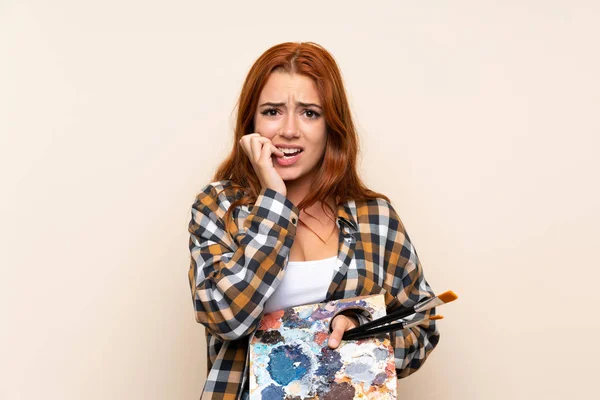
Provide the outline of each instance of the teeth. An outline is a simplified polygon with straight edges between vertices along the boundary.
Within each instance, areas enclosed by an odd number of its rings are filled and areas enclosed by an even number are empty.
[[[285,154],[293,154],[297,153],[301,151],[301,149],[297,148],[294,149],[290,148],[277,148]]]

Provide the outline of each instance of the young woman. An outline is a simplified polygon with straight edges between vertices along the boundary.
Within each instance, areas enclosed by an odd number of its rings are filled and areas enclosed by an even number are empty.
[[[243,86],[239,101],[234,145],[230,154],[217,170],[212,183],[205,186],[194,202],[189,226],[191,261],[189,279],[197,321],[206,327],[208,375],[202,399],[238,399],[248,396],[248,342],[264,313],[298,305],[384,292],[388,313],[401,305],[408,306],[434,295],[424,276],[419,259],[399,217],[386,196],[369,190],[359,178],[356,165],[358,141],[338,66],[330,54],[316,43],[282,43],[267,50],[252,66]],[[422,365],[440,338],[434,322],[392,333],[398,378],[408,376]],[[364,322],[365,316],[348,312],[334,317],[328,345],[334,349],[339,345],[343,332]],[[434,315],[435,309],[424,314]]]

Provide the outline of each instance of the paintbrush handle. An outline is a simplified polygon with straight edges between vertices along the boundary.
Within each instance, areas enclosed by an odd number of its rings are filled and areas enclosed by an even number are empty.
[[[377,334],[388,333],[409,328],[431,320],[428,318],[423,318],[418,320],[403,321],[394,323],[387,325],[377,327],[363,332],[352,334],[344,335],[343,338],[345,340],[357,340],[370,337]]]
[[[419,312],[423,312],[445,303],[437,296],[434,297],[427,298],[417,303],[413,306],[408,308],[402,306],[385,316],[366,323],[347,332],[357,333],[364,332],[374,327],[379,326],[392,321],[404,318],[408,316]]]
[[[394,331],[401,330],[405,328],[406,322],[398,322],[387,325],[381,326],[362,332],[348,334],[343,336],[342,340],[357,340],[366,338],[377,334],[393,332]],[[345,333],[350,332],[349,330]]]
[[[398,309],[385,316],[375,319],[355,328],[346,331],[347,334],[351,334],[364,332],[370,329],[402,318],[406,317],[415,313],[414,308],[407,308],[403,307],[400,309]]]

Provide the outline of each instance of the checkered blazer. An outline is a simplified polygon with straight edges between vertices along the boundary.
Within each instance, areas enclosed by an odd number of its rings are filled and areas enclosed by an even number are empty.
[[[208,184],[193,202],[189,226],[191,261],[188,273],[196,320],[206,327],[208,376],[200,399],[238,399],[247,380],[248,368],[248,342],[257,327],[263,313],[263,305],[284,278],[288,255],[294,241],[299,210],[291,201],[280,193],[270,189],[263,189],[253,205],[236,207],[232,213],[232,220],[226,225],[225,214],[231,203],[242,196],[241,192],[233,188],[230,181],[225,180]],[[339,230],[339,246],[336,272],[328,291],[326,301],[372,294],[384,293],[388,312],[402,305],[407,307],[434,295],[424,276],[417,254],[398,215],[390,203],[382,199],[359,201],[347,201],[337,207],[337,223]],[[408,376],[420,367],[437,344],[440,336],[433,320],[419,326],[395,332],[391,335],[395,350],[397,374],[399,378]],[[435,309],[419,315],[435,315]]]

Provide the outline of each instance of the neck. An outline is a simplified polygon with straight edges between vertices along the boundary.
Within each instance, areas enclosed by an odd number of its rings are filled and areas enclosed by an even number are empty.
[[[285,181],[287,193],[287,198],[298,207],[299,203],[306,198],[310,192],[314,181],[314,176],[305,176],[298,179],[291,181]],[[322,199],[308,208],[309,212],[317,207],[320,211],[323,200]],[[332,198],[327,200],[327,202],[335,212],[335,204]]]
[[[289,200],[297,206],[307,196],[310,191],[313,180],[311,177],[304,177],[291,181],[285,181],[287,192],[287,196]]]

